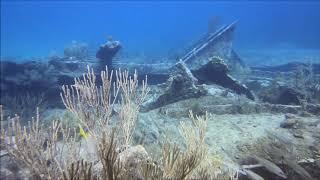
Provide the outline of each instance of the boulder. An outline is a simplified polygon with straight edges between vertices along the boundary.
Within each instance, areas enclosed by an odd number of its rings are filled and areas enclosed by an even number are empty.
[[[133,146],[128,148],[120,153],[119,156],[120,161],[125,167],[136,168],[140,162],[142,162],[148,160],[149,158],[148,154],[145,149],[142,145],[136,145],[138,146]]]
[[[285,128],[291,128],[295,126],[298,122],[298,119],[295,115],[291,114],[286,114],[285,117],[284,122],[283,120],[280,124],[280,127]]]

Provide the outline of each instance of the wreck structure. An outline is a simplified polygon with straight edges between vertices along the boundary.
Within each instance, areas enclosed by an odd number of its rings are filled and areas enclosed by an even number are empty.
[[[235,71],[241,69],[245,69],[247,68],[245,64],[239,57],[233,49],[234,32],[236,27],[236,22],[231,23],[231,24],[223,26],[215,31],[214,33],[207,33],[202,37],[185,52],[179,59],[186,64],[191,70],[200,68],[202,66],[208,63],[212,57],[218,57],[222,59],[226,62],[228,66],[231,71]],[[175,63],[167,63],[149,64],[119,63],[114,64],[118,67],[129,69],[136,69],[138,72],[146,74],[159,76],[164,75],[164,76],[169,74],[171,69],[177,64]]]
[[[97,51],[96,58],[77,59],[77,56],[67,57],[51,57],[47,63],[33,61],[21,64],[3,61],[1,64],[1,94],[11,93],[13,89],[30,89],[30,91],[42,90],[45,89],[53,97],[59,96],[59,88],[64,84],[70,84],[75,77],[80,77],[85,71],[88,65],[93,68],[98,72],[105,68],[105,64],[114,69],[120,68],[127,69],[131,72],[138,71],[141,78],[148,74],[148,84],[158,84],[173,80],[176,82],[185,78],[168,78],[174,76],[176,77],[181,75],[181,71],[177,71],[181,65],[183,70],[194,76],[193,82],[188,84],[196,85],[199,83],[213,83],[230,89],[239,94],[243,94],[250,99],[254,99],[253,95],[246,87],[235,80],[228,73],[247,68],[243,62],[234,51],[232,47],[234,32],[236,26],[236,22],[218,28],[215,32],[208,32],[186,51],[180,58],[179,62],[151,64],[122,63],[115,56],[122,47],[119,41],[110,40]],[[169,94],[162,97],[173,97]],[[188,90],[189,95],[194,93]],[[176,97],[177,100],[184,97]],[[196,94],[203,94],[202,90],[201,92]],[[199,89],[192,87],[191,89]],[[19,94],[17,91],[15,94]]]
[[[169,79],[170,76],[175,76],[176,70],[175,72],[176,66],[181,66],[181,63],[185,64],[186,68],[190,69],[193,75],[202,83],[214,83],[230,89],[234,91],[238,94],[242,94],[253,100],[254,98],[253,94],[248,89],[248,88],[236,81],[229,73],[234,72],[241,72],[248,69],[243,61],[239,57],[233,49],[233,45],[234,33],[236,25],[236,22],[223,26],[212,33],[210,31],[206,34],[187,50],[183,56],[181,56],[180,61],[176,63],[172,63],[150,64],[118,63],[114,66],[133,71],[136,70],[141,74],[148,75],[149,83],[156,84],[164,82]]]

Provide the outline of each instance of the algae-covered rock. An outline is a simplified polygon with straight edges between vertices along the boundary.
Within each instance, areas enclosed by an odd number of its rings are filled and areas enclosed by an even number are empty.
[[[191,72],[183,62],[178,62],[180,63],[177,63],[173,70],[173,72],[170,77],[167,81],[167,87],[163,93],[153,102],[151,102],[148,106],[147,104],[147,109],[153,109],[172,103],[182,100],[192,98],[199,97],[207,93],[206,92],[206,91],[196,86],[198,82],[198,81],[193,75]]]
[[[238,94],[242,94],[246,95],[249,99],[254,100],[254,97],[252,93],[246,86],[235,80],[232,76],[228,74],[229,70],[227,64],[224,63],[221,58],[214,57],[206,64],[202,66],[198,69],[192,71],[194,75],[198,78],[201,83],[214,83],[234,91]]]

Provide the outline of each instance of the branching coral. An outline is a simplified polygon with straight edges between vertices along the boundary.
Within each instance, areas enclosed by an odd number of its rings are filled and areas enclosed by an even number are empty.
[[[37,110],[36,118],[34,118],[29,123],[28,127],[22,127],[20,123],[19,117],[17,116],[12,119],[11,124],[6,132],[3,128],[1,134],[1,146],[5,148],[11,157],[21,164],[28,167],[32,171],[32,175],[38,178],[53,179],[57,179],[62,177],[63,169],[68,166],[68,162],[72,161],[73,157],[76,157],[76,154],[67,157],[63,153],[66,147],[73,147],[72,145],[75,139],[71,135],[71,131],[68,129],[64,129],[59,122],[53,121],[48,131],[44,130],[42,123],[40,123],[39,111]],[[57,142],[61,133],[62,135],[63,146],[59,146]],[[68,149],[69,152],[72,152],[71,149]]]
[[[45,94],[43,93],[34,93],[26,91],[23,93],[19,93],[19,96],[15,95],[7,94],[1,94],[0,103],[3,105],[13,113],[15,113],[19,115],[22,119],[30,119],[35,113],[36,107],[39,107],[40,111],[40,112],[45,109],[47,108],[47,104]]]
[[[101,73],[102,84],[99,88],[96,84],[96,76],[93,71],[93,70],[88,67],[88,73],[84,74],[82,78],[75,78],[75,82],[74,85],[68,86],[64,85],[62,88],[63,92],[61,93],[61,97],[64,104],[67,109],[75,115],[81,124],[83,126],[92,131],[102,131],[96,128],[106,128],[111,117],[111,115],[116,98],[112,97],[111,89],[112,85],[112,71],[110,76],[107,69]],[[119,87],[114,93],[113,96],[116,97],[119,91]]]
[[[40,179],[62,179],[66,180],[77,179],[105,179],[112,180],[133,178],[132,172],[142,175],[147,179],[177,179],[177,180],[198,178],[209,179],[211,178],[210,172],[213,167],[210,163],[204,164],[208,156],[208,148],[205,142],[208,115],[201,116],[197,116],[190,112],[190,116],[191,121],[180,123],[179,131],[184,140],[185,146],[181,147],[176,144],[168,143],[163,144],[162,157],[158,164],[153,161],[139,161],[134,170],[126,168],[126,161],[121,158],[120,154],[126,152],[130,146],[133,132],[140,107],[146,97],[149,90],[145,80],[142,84],[142,88],[138,89],[138,80],[136,71],[132,78],[127,71],[116,71],[114,81],[112,77],[113,71],[109,74],[108,69],[101,72],[102,85],[98,86],[96,82],[97,78],[93,70],[88,67],[88,73],[83,75],[83,78],[75,78],[75,84],[70,86],[63,86],[61,95],[63,102],[67,109],[75,115],[81,126],[88,129],[88,137],[80,142],[75,141],[77,138],[76,131],[62,126],[60,122],[53,121],[47,132],[40,123],[39,113],[37,113],[37,117],[30,122],[28,127],[22,127],[19,122],[17,116],[13,119],[11,127],[6,131],[2,130],[1,135],[1,142],[11,157],[26,166],[32,171],[33,175]],[[82,148],[81,143],[81,142],[95,141],[90,145],[94,146],[94,159],[86,159],[80,156]],[[112,127],[111,120],[116,120],[115,127]]]
[[[112,113],[115,108],[116,103],[120,103],[120,109],[118,118],[120,126],[119,130],[122,132],[121,137],[123,138],[122,143],[126,146],[128,146],[132,138],[132,134],[139,109],[140,106],[146,97],[149,91],[147,84],[147,79],[143,81],[141,91],[138,91],[138,77],[136,71],[132,77],[130,76],[128,71],[116,71],[116,79],[113,84],[113,71],[109,74],[108,69],[101,72],[102,85],[98,86],[96,82],[96,76],[93,70],[88,67],[88,73],[83,75],[82,79],[78,78],[75,78],[75,84],[71,86],[62,86],[63,91],[61,95],[63,102],[67,109],[74,114],[82,125],[88,129],[91,135],[98,136],[104,133],[110,132],[110,128],[109,125]]]
[[[82,126],[89,130],[90,141],[94,141],[93,145],[97,155],[103,167],[103,171],[97,177],[104,179],[117,179],[120,175],[120,162],[118,158],[119,147],[123,147],[127,148],[131,142],[133,130],[139,109],[149,90],[145,80],[142,84],[141,91],[138,91],[138,83],[137,72],[132,78],[127,71],[116,71],[116,79],[114,83],[112,77],[113,71],[109,74],[108,69],[101,72],[102,85],[98,86],[96,82],[96,76],[92,69],[88,68],[88,73],[84,74],[82,78],[75,78],[75,84],[71,86],[63,86],[61,95],[63,102],[67,109],[75,115]],[[83,162],[83,157],[80,158],[81,144],[76,142],[76,132],[64,127],[57,121],[53,121],[47,132],[40,122],[39,113],[37,110],[37,117],[30,122],[28,127],[21,127],[18,115],[13,119],[11,125],[6,132],[3,128],[1,135],[1,141],[11,157],[31,169],[33,174],[42,179],[74,179],[86,177],[93,178],[91,162]],[[120,105],[120,110],[116,119],[120,121],[118,123],[117,131],[112,131],[109,125],[114,107],[116,103]]]
[[[196,171],[199,166],[204,160],[208,153],[208,149],[205,143],[205,135],[207,124],[207,114],[204,116],[194,116],[190,110],[190,118],[192,121],[192,125],[191,123],[181,122],[180,127],[180,132],[185,141],[186,147],[184,150],[176,144],[168,143],[170,142],[164,143],[162,151],[162,158],[160,164],[157,165],[153,163],[148,162],[142,166],[142,173],[145,178],[152,177],[162,177],[160,179],[173,179],[182,180],[188,178],[193,178],[194,175],[201,177],[200,175],[196,175]]]
[[[306,97],[305,97],[307,101],[311,101],[311,102],[315,100],[319,100],[320,88],[320,78],[314,72],[314,67],[312,63],[310,62],[306,64],[299,65],[294,72],[294,80],[293,85],[296,89],[301,91]]]
[[[103,167],[101,174],[101,175],[103,179],[114,180],[119,179],[121,175],[121,164],[119,160],[118,161],[119,153],[117,150],[118,146],[116,141],[115,132],[114,130],[113,130],[110,137],[105,134],[103,136],[99,144],[98,153],[100,159],[102,163]]]
[[[83,160],[79,160],[78,162],[72,163],[71,164],[67,169],[66,171],[63,171],[63,180],[79,180],[83,179],[88,180],[96,180],[99,178],[95,175],[94,174],[92,166],[92,163],[89,163]]]
[[[140,109],[140,107],[144,101],[149,91],[149,89],[147,86],[147,79],[144,81],[142,81],[142,87],[140,92],[136,91],[138,90],[138,77],[136,72],[134,73],[133,78],[129,77],[129,75],[128,71],[126,71],[122,72],[119,68],[119,71],[116,71],[117,86],[121,91],[120,97],[121,96],[119,117],[120,121],[120,125],[122,132],[123,137],[123,141],[122,143],[126,146],[127,146],[131,143],[133,131],[134,129],[138,113]]]

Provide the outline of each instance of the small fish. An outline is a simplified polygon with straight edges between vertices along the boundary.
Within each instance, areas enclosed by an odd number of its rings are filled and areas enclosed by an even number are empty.
[[[84,130],[80,124],[79,123],[79,127],[80,133],[79,131],[80,135],[81,136],[85,139],[89,138],[88,137],[88,135],[87,131]]]
[[[260,164],[265,167],[268,171],[273,173],[285,179],[287,179],[287,177],[283,171],[275,164],[274,163],[263,158],[257,157],[258,156],[253,156],[254,159]]]
[[[247,174],[245,175],[249,178],[247,179],[254,180],[264,180],[264,178],[252,171],[247,169],[243,169],[243,171]]]

